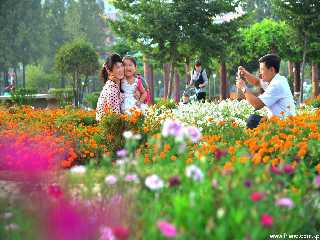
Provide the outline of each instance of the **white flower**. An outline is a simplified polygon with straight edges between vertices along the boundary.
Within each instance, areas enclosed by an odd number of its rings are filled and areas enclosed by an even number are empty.
[[[109,185],[114,185],[117,181],[117,177],[113,175],[109,175],[105,177],[105,183]]]
[[[131,139],[133,137],[133,133],[130,131],[125,131],[123,134],[124,138],[129,139]]]
[[[196,165],[191,165],[187,167],[186,168],[185,172],[187,177],[193,179],[195,181],[202,181],[204,176],[204,175],[201,170],[201,169],[196,166]]]
[[[225,211],[224,208],[219,208],[217,211],[217,218],[220,219],[225,215]]]
[[[2,218],[5,219],[9,219],[14,215],[10,212],[5,212],[7,213],[2,214]]]
[[[99,194],[101,192],[101,188],[100,184],[96,183],[95,184],[93,188],[92,187],[92,192],[96,194]]]
[[[162,179],[158,176],[154,174],[150,176],[145,179],[145,185],[151,190],[155,191],[161,189],[164,185],[164,183]]]
[[[17,224],[13,223],[6,225],[5,228],[6,231],[14,231],[19,229],[20,228]]]
[[[116,240],[116,238],[113,233],[112,229],[108,227],[102,227],[100,230],[100,235],[99,240]]]
[[[141,134],[135,134],[133,137],[133,139],[138,140],[142,139],[141,138]]]
[[[71,173],[76,174],[84,174],[86,171],[86,167],[84,166],[75,166],[71,168],[70,171]]]

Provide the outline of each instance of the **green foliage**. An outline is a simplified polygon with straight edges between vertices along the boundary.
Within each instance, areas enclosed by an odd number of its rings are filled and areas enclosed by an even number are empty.
[[[166,99],[162,98],[160,99],[156,102],[156,106],[159,108],[163,107],[167,109],[173,109],[177,107],[177,105],[175,101],[171,99]]]
[[[288,50],[290,46],[288,45],[292,30],[290,28],[285,22],[277,22],[270,19],[266,19],[258,23],[256,23],[249,27],[241,30],[241,35],[243,39],[248,59],[255,59],[268,53],[276,53],[282,57],[286,57]]]
[[[96,109],[97,103],[100,93],[101,92],[92,92],[94,93],[87,94],[85,97],[85,102],[87,105],[88,106],[93,109]]]
[[[56,97],[58,101],[58,105],[62,107],[66,106],[67,105],[71,105],[72,103],[73,98],[74,94],[73,93],[73,89],[71,88],[62,88],[54,89],[56,88],[52,88],[50,89],[49,89],[48,93]]]
[[[126,128],[126,122],[122,117],[120,114],[110,113],[105,115],[104,115],[100,123],[100,129],[99,134],[101,137],[99,138],[104,140],[100,143],[105,145],[110,153],[111,153],[114,158],[116,151],[121,149],[124,147],[125,141],[123,134]]]
[[[34,97],[33,95],[37,93],[38,92],[34,89],[33,89],[22,88],[18,89],[13,92],[12,93],[12,99],[14,102],[15,103],[19,105],[31,105]]]
[[[26,80],[27,78],[26,84],[27,88],[32,88],[44,91],[50,88],[50,86],[57,86],[59,81],[59,77],[57,73],[53,72],[45,72],[43,66],[39,65],[28,65],[26,69]]]

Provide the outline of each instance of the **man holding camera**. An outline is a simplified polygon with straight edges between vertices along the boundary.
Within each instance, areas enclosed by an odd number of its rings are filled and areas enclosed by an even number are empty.
[[[295,106],[293,98],[287,79],[279,74],[280,63],[280,59],[277,55],[273,54],[268,54],[259,59],[259,66],[261,79],[256,78],[255,76],[251,74],[244,68],[240,66],[238,70],[238,77],[236,85],[242,91],[244,95],[246,100],[257,110],[262,108],[266,106],[268,113],[268,118],[271,118],[273,116],[277,116],[281,118],[286,116],[295,115]],[[239,76],[243,78],[247,81],[253,85],[258,86],[264,89],[264,93],[257,97],[253,93],[249,91],[244,80],[242,80]],[[251,129],[257,127],[262,117],[258,115],[254,114],[249,117],[247,123],[247,127]]]

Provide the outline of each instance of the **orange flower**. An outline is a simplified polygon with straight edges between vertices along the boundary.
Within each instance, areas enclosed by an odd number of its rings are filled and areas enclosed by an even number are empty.
[[[320,173],[320,162],[318,165],[317,163],[316,170],[319,175]]]
[[[224,165],[224,170],[231,171],[233,168],[233,166],[231,162],[226,162]]]
[[[173,155],[169,158],[173,161],[174,161],[178,158],[174,155]]]
[[[234,154],[235,152],[235,147],[231,146],[230,146],[228,150],[228,151],[230,154]]]

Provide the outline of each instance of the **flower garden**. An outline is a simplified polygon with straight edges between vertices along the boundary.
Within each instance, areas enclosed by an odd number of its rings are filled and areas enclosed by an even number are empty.
[[[306,234],[317,236],[320,228],[320,109],[311,102],[299,108],[296,116],[283,119],[275,118],[263,121],[256,130],[245,129],[245,120],[254,110],[247,102],[226,100],[218,103],[196,103],[180,106],[169,104],[153,105],[144,115],[138,111],[128,115],[107,114],[98,125],[95,120],[95,112],[68,107],[49,110],[34,109],[28,106],[6,108],[0,107],[0,239],[106,239],[270,239],[272,234]],[[260,109],[260,114],[265,115],[265,111]]]

